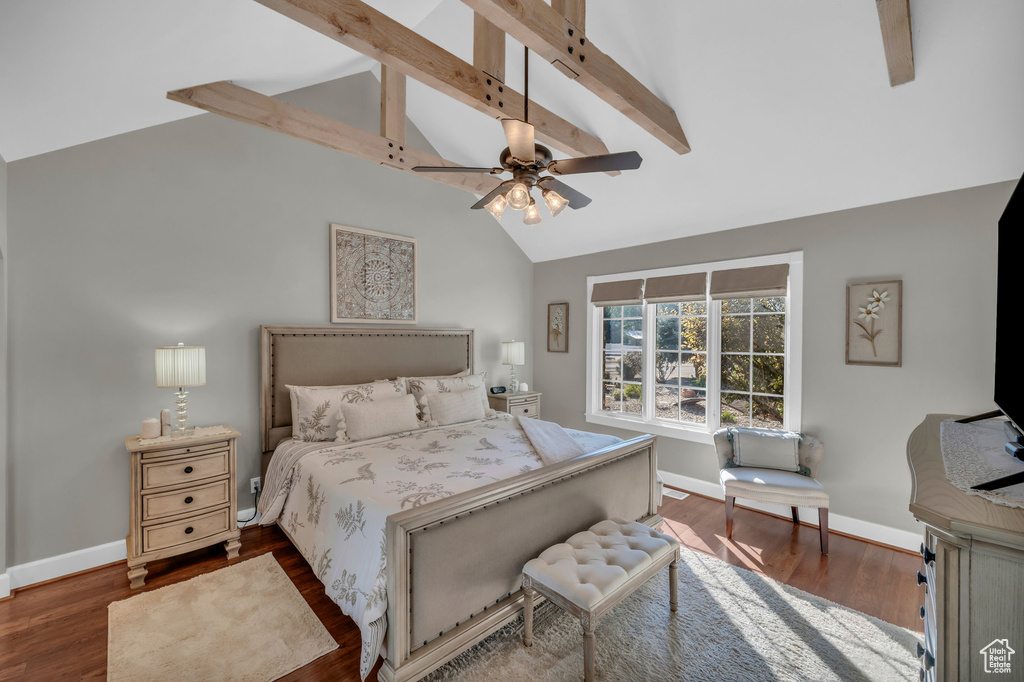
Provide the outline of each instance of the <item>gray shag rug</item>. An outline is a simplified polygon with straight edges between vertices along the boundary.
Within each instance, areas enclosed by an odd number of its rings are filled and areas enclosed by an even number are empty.
[[[683,548],[679,569],[679,600],[676,614],[669,612],[667,568],[600,619],[596,628],[597,680],[619,680],[842,681],[918,680],[920,665],[914,650],[920,635],[711,557]],[[530,649],[522,645],[522,618],[518,618],[424,679],[433,682],[492,680],[580,680],[583,672],[582,636],[579,622],[547,602],[535,611],[534,642]]]
[[[107,682],[132,682],[182,680],[199,681],[266,682],[280,677],[339,647],[273,556],[269,553],[191,579],[109,604]]]

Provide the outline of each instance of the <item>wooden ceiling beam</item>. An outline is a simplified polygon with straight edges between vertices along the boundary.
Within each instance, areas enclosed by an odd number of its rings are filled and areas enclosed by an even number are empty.
[[[313,143],[382,165],[411,173],[414,166],[453,166],[458,165],[432,154],[411,148],[399,140],[377,135],[225,81],[220,81],[166,93],[168,99]],[[414,173],[417,177],[424,178],[480,195],[487,194],[501,182],[496,177],[482,174],[440,173],[424,174]]]
[[[560,14],[582,32],[585,32],[585,0],[551,0],[551,5],[554,10]]]
[[[380,120],[381,136],[397,141],[404,145],[406,138],[406,124],[407,120],[406,99],[406,75],[399,72],[382,64],[381,69],[381,101]]]
[[[876,0],[876,7],[880,24],[890,84],[894,87],[914,80],[915,76],[909,0]]]
[[[506,34],[500,29],[479,15],[474,13],[474,66],[497,81],[504,83],[505,79],[505,40]]]
[[[523,96],[475,67],[359,0],[255,0],[261,4],[409,76],[496,119],[521,117],[523,112]],[[565,153],[576,156],[608,153],[607,145],[532,101],[529,107],[531,123],[535,126],[537,139]]]
[[[579,29],[543,0],[462,0],[465,4],[520,42],[555,65],[565,74],[567,68],[577,75],[577,81],[603,99],[679,154],[688,153],[690,148],[675,112],[621,66],[594,46]]]

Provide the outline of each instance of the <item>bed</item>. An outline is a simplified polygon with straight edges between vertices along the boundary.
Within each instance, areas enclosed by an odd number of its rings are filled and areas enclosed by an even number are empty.
[[[506,415],[353,443],[300,443],[291,439],[291,407],[287,385],[321,386],[358,384],[384,378],[450,375],[473,368],[473,330],[456,329],[307,327],[261,326],[261,438],[264,460],[265,522],[276,522],[305,556],[330,596],[359,624],[364,642],[360,668],[364,675],[382,654],[385,659],[378,678],[385,681],[418,679],[516,617],[522,608],[521,570],[524,563],[545,548],[598,521],[615,516],[659,526],[656,510],[656,445],[652,435],[622,441],[608,436],[569,431],[588,453],[550,466],[541,466],[516,420]]]

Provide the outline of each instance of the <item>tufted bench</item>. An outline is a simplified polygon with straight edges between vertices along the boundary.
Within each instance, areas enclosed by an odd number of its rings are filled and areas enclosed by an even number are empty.
[[[575,534],[564,543],[552,546],[527,563],[523,570],[523,586],[525,594],[524,627],[524,644],[532,647],[533,603],[537,592],[580,620],[584,637],[584,679],[589,682],[595,678],[595,652],[594,631],[598,618],[668,565],[670,569],[670,609],[674,612],[677,606],[677,584],[680,547],[675,539],[641,523],[612,519],[600,522],[586,531]]]

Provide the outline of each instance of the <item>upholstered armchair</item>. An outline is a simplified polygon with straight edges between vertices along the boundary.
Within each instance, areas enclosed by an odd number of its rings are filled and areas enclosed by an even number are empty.
[[[804,435],[797,452],[799,464],[807,469],[810,475],[777,469],[742,466],[729,466],[733,456],[733,447],[727,429],[720,429],[713,434],[720,467],[720,480],[726,500],[726,531],[728,539],[732,537],[734,505],[737,497],[764,503],[787,505],[791,507],[793,522],[799,524],[798,507],[818,508],[821,550],[822,554],[828,555],[828,519],[829,495],[815,478],[824,453],[824,444],[815,438]]]

